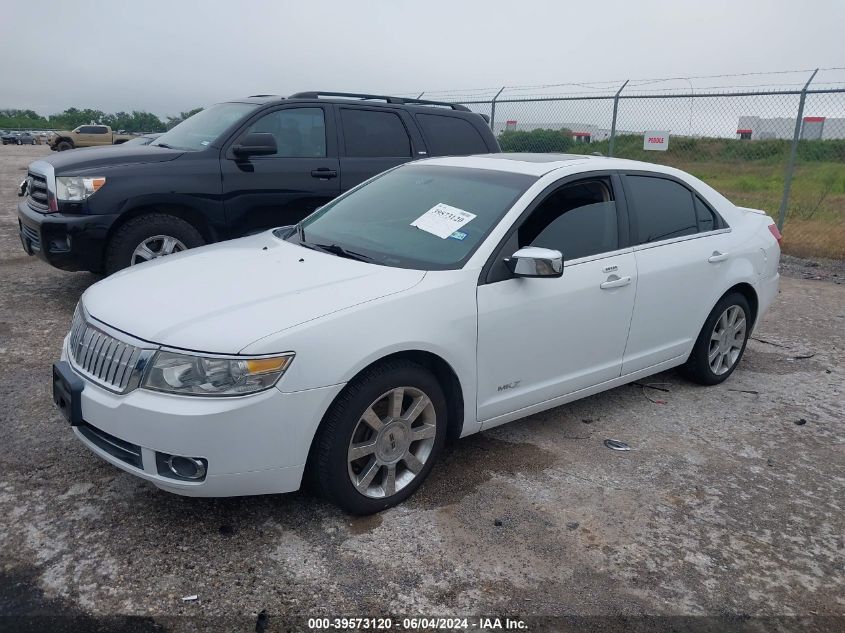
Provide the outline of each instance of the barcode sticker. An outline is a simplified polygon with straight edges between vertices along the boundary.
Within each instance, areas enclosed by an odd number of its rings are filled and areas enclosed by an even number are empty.
[[[437,236],[444,240],[452,235],[460,228],[467,224],[477,216],[471,213],[443,203],[440,202],[410,224],[410,225]]]

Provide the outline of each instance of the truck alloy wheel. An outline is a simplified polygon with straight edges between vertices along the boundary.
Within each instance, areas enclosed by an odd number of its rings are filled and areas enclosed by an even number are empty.
[[[160,257],[187,250],[187,248],[181,241],[174,237],[165,235],[156,235],[146,239],[139,244],[134,250],[131,258],[130,265],[135,265]]]

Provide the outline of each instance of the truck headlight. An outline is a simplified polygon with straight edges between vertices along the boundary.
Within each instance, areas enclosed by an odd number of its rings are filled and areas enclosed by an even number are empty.
[[[142,386],[147,389],[178,394],[204,396],[236,396],[249,394],[264,390],[274,386],[293,360],[293,353],[270,357],[249,358],[237,357],[205,357],[160,350],[155,354],[147,371]]]
[[[56,190],[57,199],[63,201],[71,201],[75,202],[84,201],[99,190],[106,182],[106,177],[94,177],[73,176],[69,177],[56,177]]]

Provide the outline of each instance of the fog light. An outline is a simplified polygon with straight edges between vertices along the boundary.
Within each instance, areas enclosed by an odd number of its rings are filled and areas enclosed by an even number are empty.
[[[185,481],[200,481],[204,480],[207,472],[207,459],[191,457],[161,453],[157,453],[156,456],[158,474],[165,477]]]
[[[198,459],[180,456],[170,456],[167,461],[167,465],[172,473],[180,477],[188,479],[201,479],[205,474],[205,465]]]

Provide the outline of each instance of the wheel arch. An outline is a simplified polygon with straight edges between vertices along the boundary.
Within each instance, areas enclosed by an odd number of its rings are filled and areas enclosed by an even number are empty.
[[[737,292],[745,297],[752,312],[751,316],[752,330],[756,325],[759,312],[759,299],[756,291],[750,283],[746,282],[740,282],[731,287],[720,296],[717,302],[727,295],[733,292]]]
[[[145,203],[125,209],[111,226],[106,236],[106,244],[110,243],[116,232],[123,226],[130,221],[147,214],[157,213],[171,215],[185,221],[195,228],[207,243],[217,242],[217,233],[201,212],[187,205],[177,204]],[[108,249],[104,249],[105,254]]]
[[[416,349],[408,349],[387,354],[360,368],[350,380],[350,382],[374,367],[383,363],[395,360],[407,360],[428,369],[434,375],[444,392],[447,405],[447,441],[459,438],[463,429],[464,421],[464,396],[462,387],[456,373],[450,364],[440,356],[432,352]],[[327,415],[336,402],[343,394],[346,388],[343,388],[333,399],[324,412],[320,422],[316,428],[310,444],[305,470],[307,478],[313,464],[315,443]]]

